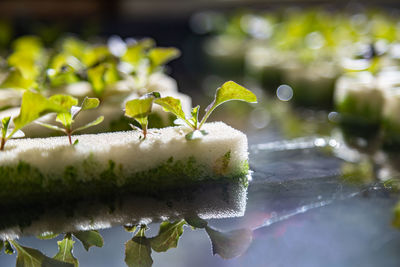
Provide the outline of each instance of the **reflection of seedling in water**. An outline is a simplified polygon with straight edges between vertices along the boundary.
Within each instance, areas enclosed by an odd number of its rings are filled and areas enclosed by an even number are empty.
[[[126,102],[125,109],[125,116],[132,118],[138,122],[141,126],[143,135],[143,139],[145,139],[147,135],[148,117],[151,112],[153,103],[155,99],[160,97],[160,93],[154,92],[143,96],[138,99],[134,99]],[[133,129],[139,128],[134,125],[130,124]]]
[[[199,112],[199,106],[194,107],[191,112],[191,115],[188,119],[183,111],[180,100],[169,96],[157,99],[154,102],[157,104],[162,106],[165,111],[173,113],[179,119],[192,129],[193,131],[186,135],[187,140],[197,139],[207,134],[206,130],[201,130],[201,128],[213,111],[216,108],[223,103],[233,100],[238,100],[247,102],[252,103],[257,103],[257,98],[253,93],[247,89],[239,85],[232,81],[229,81],[224,83],[221,87],[217,89],[216,93],[215,98],[211,104],[205,109],[205,113],[206,112],[201,121],[200,122],[198,118]]]
[[[133,233],[133,237],[125,243],[125,261],[128,266],[152,266],[153,260],[151,256],[152,252],[165,252],[172,248],[177,248],[179,240],[183,233],[185,225],[189,225],[194,229],[204,229],[209,236],[212,244],[213,254],[219,254],[223,259],[228,259],[239,256],[247,250],[252,240],[252,231],[248,229],[239,229],[227,232],[220,232],[208,226],[208,222],[197,217],[184,219],[173,222],[165,221],[160,224],[158,235],[151,237],[146,237],[145,233],[148,228],[146,225],[135,226],[137,225],[124,226],[126,231]],[[52,258],[45,255],[38,250],[20,245],[17,241],[13,240],[0,241],[0,252],[4,248],[5,253],[12,255],[17,250],[17,266],[66,266],[75,267],[79,265],[78,260],[73,256],[74,240],[79,240],[88,252],[91,246],[103,247],[104,243],[103,239],[99,232],[90,230],[91,231],[84,231],[65,233],[64,238],[57,242],[58,246],[58,252]],[[59,234],[50,232],[46,232],[38,236],[39,239],[55,239]]]
[[[155,237],[148,238],[144,235],[148,227],[144,225],[140,226],[138,231],[134,237],[125,244],[125,261],[129,267],[134,266],[147,266],[151,266],[153,262],[151,255],[152,251],[159,252],[165,252],[171,248],[175,248],[178,246],[178,242],[183,233],[185,225],[189,225],[193,228],[204,229],[209,236],[212,244],[213,254],[217,254],[226,259],[237,257],[244,253],[248,248],[252,241],[252,231],[249,229],[239,229],[226,232],[220,232],[208,226],[208,222],[197,217],[193,217],[173,222],[165,221],[160,224],[160,228],[158,233]],[[130,232],[136,232],[136,227],[125,227]]]
[[[78,261],[73,254],[74,238],[79,240],[87,251],[93,246],[102,247],[104,242],[102,236],[96,231],[82,231],[80,232],[66,233],[63,240],[57,242],[58,246],[58,253],[52,258],[45,255],[38,250],[20,245],[17,241],[13,240],[0,241],[0,252],[4,244],[6,254],[14,254],[14,247],[17,252],[17,260],[16,266],[21,267],[51,266],[56,267],[58,266],[62,267],[76,267],[79,265]],[[40,239],[52,239],[58,236],[58,234],[50,233],[45,233],[37,237]]]
[[[49,113],[56,112],[65,112],[66,110],[51,99],[47,99],[39,93],[32,92],[28,90],[23,94],[20,112],[18,116],[13,119],[14,127],[13,129],[9,129],[11,119],[10,117],[6,117],[1,120],[1,145],[0,150],[4,150],[5,143],[11,138],[22,137],[24,133],[19,130],[31,122]]]
[[[87,110],[97,108],[99,104],[99,100],[96,98],[90,98],[86,97],[80,106],[77,106],[78,100],[75,98],[68,95],[55,95],[48,98],[52,101],[63,107],[68,112],[61,112],[57,113],[56,121],[62,124],[64,128],[61,128],[57,126],[41,122],[36,122],[45,127],[55,130],[63,132],[68,136],[69,142],[72,145],[72,140],[71,135],[76,132],[86,129],[93,126],[97,125],[103,121],[104,117],[100,116],[95,120],[75,129],[72,129],[72,125],[75,119],[79,113],[83,110]],[[78,141],[76,139],[75,143]]]

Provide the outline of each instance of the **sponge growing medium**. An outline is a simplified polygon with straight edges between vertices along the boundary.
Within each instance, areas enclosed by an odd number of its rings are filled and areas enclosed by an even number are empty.
[[[247,140],[246,135],[222,123],[206,123],[203,128],[210,133],[199,140],[187,141],[184,136],[191,130],[186,127],[172,127],[151,131],[145,140],[139,140],[140,133],[136,131],[108,133],[92,135],[80,135],[78,144],[74,146],[68,145],[62,137],[56,137],[41,139],[10,140],[8,146],[0,155],[0,199],[3,203],[18,200],[42,200],[61,197],[70,199],[83,198],[110,194],[133,193],[144,195],[153,195],[163,191],[197,185],[207,181],[220,182],[234,181],[243,183],[247,183],[248,163]]]

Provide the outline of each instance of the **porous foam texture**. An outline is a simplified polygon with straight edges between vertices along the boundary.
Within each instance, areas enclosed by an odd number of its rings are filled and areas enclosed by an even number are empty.
[[[8,210],[8,216],[0,217],[0,240],[13,239],[28,235],[38,236],[42,233],[49,232],[60,233],[103,229],[119,225],[148,223],[168,220],[172,221],[197,216],[204,219],[212,219],[229,218],[243,216],[246,208],[247,192],[247,187],[240,183],[229,183],[221,184],[209,183],[191,189],[185,192],[172,192],[163,199],[158,198],[132,195],[106,203],[98,201],[83,201],[68,207],[59,207],[48,209],[19,209]],[[70,209],[74,211],[71,217]]]
[[[74,146],[69,145],[67,137],[58,137],[12,140],[8,141],[5,151],[0,152],[0,166],[9,166],[16,165],[21,161],[39,169],[44,174],[62,174],[67,166],[77,166],[89,158],[104,167],[108,166],[108,162],[112,160],[117,166],[122,165],[122,171],[129,174],[142,171],[156,167],[173,157],[175,161],[184,160],[194,157],[199,165],[206,165],[212,171],[217,160],[230,151],[230,159],[225,173],[234,173],[239,171],[240,164],[247,160],[247,140],[246,135],[221,122],[206,123],[203,129],[209,133],[199,140],[186,141],[185,136],[191,130],[187,127],[183,126],[151,130],[144,141],[138,138],[142,135],[140,131],[134,131],[81,135],[72,138],[79,139],[79,143]],[[94,172],[99,171],[93,168]]]
[[[247,140],[246,135],[220,122],[205,124],[203,129],[209,133],[200,140],[186,140],[185,135],[191,130],[182,126],[150,130],[145,140],[138,138],[142,135],[140,131],[133,131],[74,136],[72,140],[79,139],[78,145],[69,145],[67,136],[46,138],[11,140],[7,142],[5,150],[0,153],[0,205],[26,205],[35,201],[47,205],[60,200],[65,201],[71,199],[112,199],[121,194],[132,194],[155,197],[161,197],[165,191],[200,186],[207,182],[220,183],[235,182],[247,185],[248,163]]]

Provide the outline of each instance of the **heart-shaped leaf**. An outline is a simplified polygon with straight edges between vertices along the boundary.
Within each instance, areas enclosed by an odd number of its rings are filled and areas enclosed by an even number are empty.
[[[132,239],[125,243],[125,260],[126,264],[130,267],[149,267],[153,265],[153,261],[151,257],[151,248],[149,240],[145,237],[145,233],[146,227],[141,227],[136,235]]]

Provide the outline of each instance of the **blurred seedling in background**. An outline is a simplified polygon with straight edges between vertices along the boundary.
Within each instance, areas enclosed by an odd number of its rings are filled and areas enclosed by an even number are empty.
[[[54,95],[48,99],[52,101],[62,107],[66,111],[57,112],[56,121],[62,124],[63,128],[55,125],[49,124],[42,122],[36,122],[38,124],[53,130],[60,131],[64,133],[68,136],[69,143],[72,144],[72,140],[71,135],[77,132],[99,124],[104,120],[104,116],[100,116],[95,120],[75,129],[72,128],[72,124],[73,124],[77,116],[81,111],[86,110],[97,108],[100,102],[98,98],[91,98],[85,97],[85,98],[80,106],[78,106],[78,100],[72,96],[66,95]],[[75,144],[79,141],[77,140],[73,143]]]

